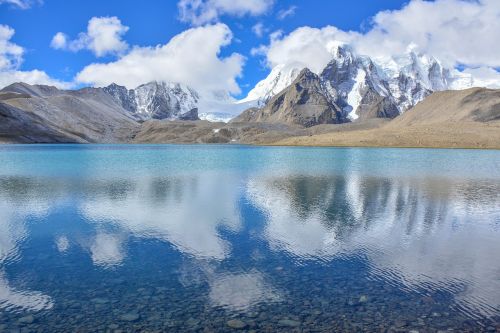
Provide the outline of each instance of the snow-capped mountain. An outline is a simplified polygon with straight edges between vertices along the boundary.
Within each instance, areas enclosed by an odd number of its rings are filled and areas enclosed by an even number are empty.
[[[325,91],[321,81],[318,75],[305,68],[300,72],[298,77],[287,88],[270,99],[264,107],[260,108],[250,108],[231,121],[238,123],[257,122],[277,123],[295,126],[311,127],[322,124],[337,124],[346,122],[345,116],[338,105],[336,105]]]
[[[474,81],[471,75],[443,67],[439,61],[425,54],[421,54],[410,48],[406,54],[396,57],[376,59],[356,54],[349,46],[339,44],[332,50],[332,61],[318,74],[325,95],[331,102],[340,107],[345,119],[355,120],[359,118],[381,117],[393,118],[409,109],[435,91],[464,89],[474,86]],[[226,92],[216,92],[201,94],[189,87],[178,83],[151,82],[130,90],[124,87],[113,84],[103,89],[115,99],[136,118],[141,120],[154,119],[200,119],[226,122],[252,107],[263,108],[275,96],[291,85],[303,70],[303,66],[295,64],[282,64],[273,68],[267,78],[258,83],[248,94],[246,98],[238,101]]]
[[[198,105],[200,97],[196,91],[189,87],[178,83],[156,82],[151,82],[140,86],[135,89],[127,89],[126,87],[113,84],[102,89],[107,93],[116,99],[123,108],[132,113],[134,117],[141,120],[156,119],[185,119],[189,120],[198,119]]]
[[[319,75],[326,95],[334,103],[340,107],[347,118],[354,120],[360,117],[387,117],[392,118],[406,111],[435,91],[465,89],[473,86],[473,78],[468,74],[444,68],[439,61],[432,57],[418,53],[411,49],[403,56],[381,59],[372,59],[366,56],[356,55],[348,45],[339,45],[332,54],[332,60]],[[271,98],[285,89],[296,79],[302,68],[282,65],[278,65],[271,72],[268,77],[259,83],[248,95],[243,101],[262,108]]]
[[[293,82],[298,76],[303,68],[296,67],[292,65],[279,65],[274,67],[266,79],[258,83],[248,94],[246,98],[240,101],[242,103],[251,103],[255,106],[259,107],[263,107],[271,98],[279,93],[292,84]]]
[[[124,109],[128,111],[138,120],[161,119],[170,119],[193,120],[201,119],[216,122],[227,122],[249,107],[253,106],[253,102],[249,103],[238,101],[227,92],[223,91],[218,91],[209,93],[201,94],[189,86],[177,83],[161,82],[151,82],[130,90],[123,86],[112,84],[102,89],[114,98]]]

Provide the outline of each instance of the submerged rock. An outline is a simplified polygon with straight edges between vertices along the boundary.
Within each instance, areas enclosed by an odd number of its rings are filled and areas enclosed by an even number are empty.
[[[90,301],[97,304],[104,304],[109,303],[109,300],[104,298],[95,298]]]
[[[368,297],[366,295],[362,295],[359,299],[359,303],[367,303],[368,301]]]
[[[18,320],[19,323],[22,324],[30,324],[34,323],[35,319],[36,318],[32,315],[28,315],[28,316],[23,317]]]
[[[298,327],[300,326],[300,322],[293,320],[288,319],[278,320],[278,325],[282,327]]]
[[[130,322],[134,322],[140,319],[140,315],[137,313],[128,313],[121,316],[120,315],[120,320]]]
[[[232,320],[227,321],[227,326],[234,329],[244,329],[247,325],[247,324],[240,320],[236,319],[232,319]]]

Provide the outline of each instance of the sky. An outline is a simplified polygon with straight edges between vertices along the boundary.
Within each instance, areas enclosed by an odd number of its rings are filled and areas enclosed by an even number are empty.
[[[337,41],[350,44],[359,53],[375,57],[389,57],[404,54],[410,47],[434,56],[447,66],[469,72],[486,84],[500,81],[500,0],[376,0],[141,0],[0,0],[0,87],[20,80],[30,83],[51,84],[65,88],[76,88],[86,86],[104,86],[113,82],[132,88],[153,80],[160,80],[184,83],[202,91],[227,91],[237,98],[243,97],[277,65],[294,63],[318,71],[328,62],[331,47]]]

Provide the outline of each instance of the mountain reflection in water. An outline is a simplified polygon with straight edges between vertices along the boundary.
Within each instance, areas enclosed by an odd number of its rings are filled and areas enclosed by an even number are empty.
[[[111,304],[127,313],[134,305],[125,305],[135,293],[144,293],[151,304],[168,304],[168,322],[174,326],[189,321],[194,314],[219,315],[222,323],[227,317],[226,312],[252,314],[251,320],[268,325],[274,319],[262,315],[262,307],[273,306],[280,311],[280,303],[297,309],[297,315],[289,312],[284,317],[294,322],[304,322],[301,313],[321,310],[335,311],[330,319],[337,322],[342,315],[357,316],[351,308],[370,300],[377,301],[379,309],[373,320],[377,325],[388,320],[384,313],[403,298],[422,304],[413,309],[400,305],[398,315],[421,320],[424,311],[447,313],[449,322],[460,326],[469,319],[495,323],[500,315],[500,186],[500,177],[442,177],[437,173],[392,176],[356,171],[303,172],[292,169],[279,172],[245,171],[219,172],[213,171],[102,176],[86,175],[82,177],[64,176],[0,174],[0,308],[12,314],[5,322],[27,313],[45,313],[39,325],[56,323],[68,305],[79,312],[83,307],[92,318],[97,310],[79,302]],[[192,312],[189,318],[181,317],[182,301],[189,302]],[[314,294],[326,296],[316,305]],[[330,300],[335,296],[343,302]]]

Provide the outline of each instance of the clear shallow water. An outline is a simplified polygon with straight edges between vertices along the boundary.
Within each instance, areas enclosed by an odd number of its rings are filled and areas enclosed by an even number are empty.
[[[4,146],[0,147],[0,331],[184,331],[229,332],[238,327],[248,331],[411,331],[430,332],[452,329],[456,331],[500,331],[500,151],[389,149],[271,148],[226,146]]]

